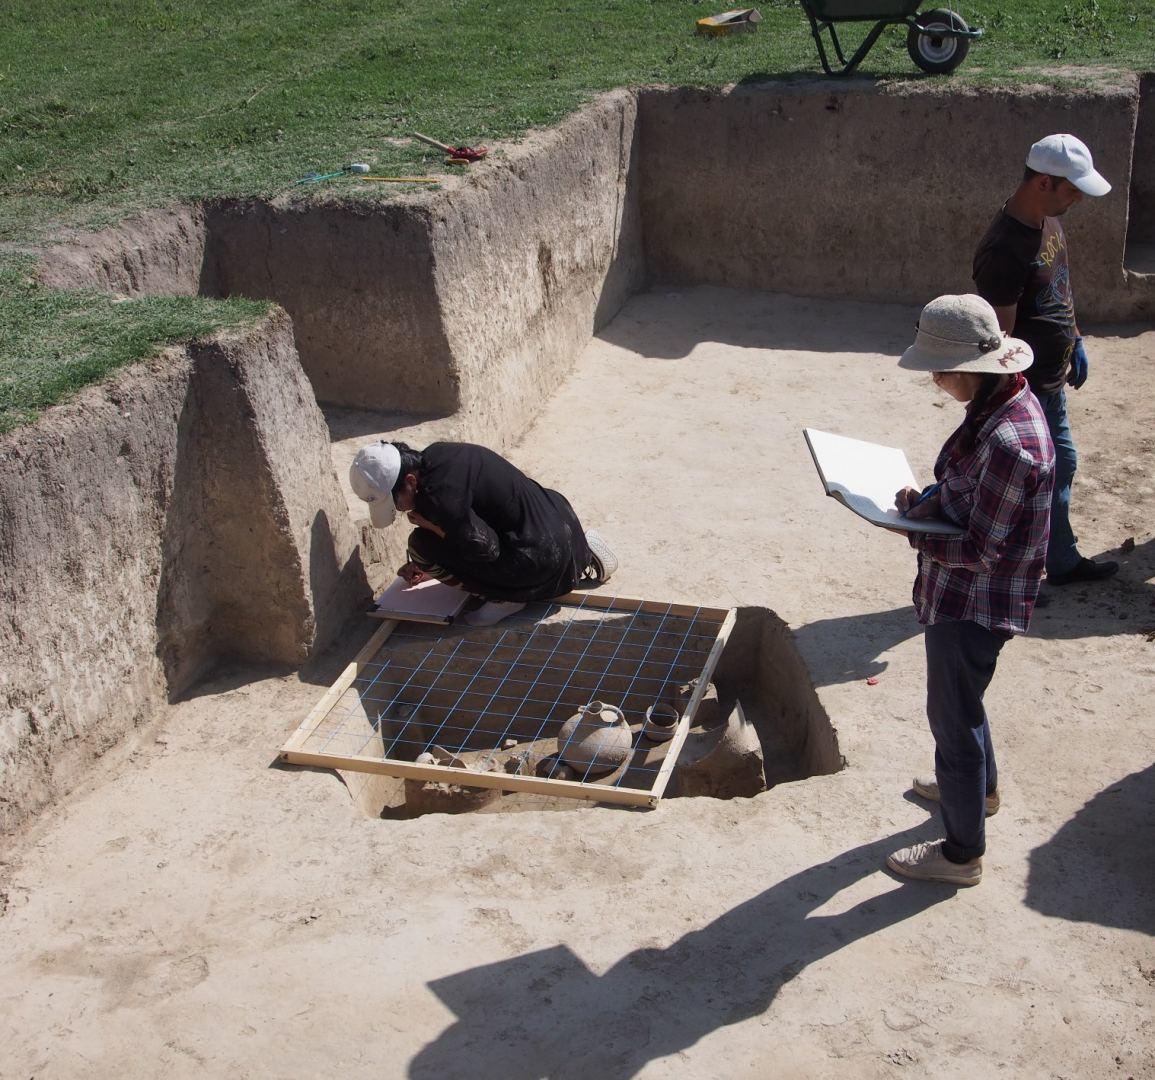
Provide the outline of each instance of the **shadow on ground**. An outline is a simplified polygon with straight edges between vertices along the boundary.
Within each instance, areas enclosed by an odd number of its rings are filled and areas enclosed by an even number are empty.
[[[1151,854],[1150,842],[1155,825],[1155,764],[1114,783],[1093,797],[1048,841],[1030,853],[1026,905],[1045,915],[1155,935],[1155,861]]]
[[[658,286],[652,292],[633,296],[615,320],[595,335],[598,339],[637,354],[641,361],[685,358],[700,344],[714,342],[748,349],[843,353],[866,353],[897,357],[909,345],[918,310],[911,306],[798,297],[711,286],[672,286]],[[746,298],[744,318],[734,318],[732,300],[735,294]],[[683,299],[676,307],[669,304],[671,294]],[[776,359],[768,355],[761,360],[769,367]],[[727,305],[716,302],[727,297]]]
[[[401,437],[413,429],[442,422],[452,423],[454,414],[438,412],[392,412],[380,410],[360,409],[344,406],[325,405],[323,411],[332,442],[338,442],[358,437],[375,436],[384,433],[401,433]]]
[[[879,658],[882,654],[912,637],[921,636],[923,628],[918,622],[912,604],[890,610],[818,620],[804,625],[793,631],[794,640],[805,662],[816,687],[863,680],[881,674],[889,664]]]
[[[1037,609],[1030,628],[1031,635],[1047,639],[1070,639],[1155,632],[1155,585],[1147,583],[1155,576],[1155,539],[1151,539],[1126,552],[1111,550],[1093,555],[1095,561],[1114,560],[1121,564],[1117,576],[1094,584],[1069,585],[1057,588],[1044,585],[1041,596],[1042,604]]]
[[[955,894],[950,886],[904,884],[835,915],[813,914],[840,892],[879,870],[886,855],[895,849],[935,835],[937,820],[846,851],[830,862],[807,868],[664,948],[639,948],[599,977],[567,946],[561,945],[436,980],[429,986],[459,1019],[411,1061],[408,1074],[416,1080],[468,1077],[472,1080],[528,1080],[569,1078],[616,1080],[635,1076],[647,1063],[683,1051],[716,1030],[765,1013],[782,987],[809,965],[853,943],[914,916]]]
[[[1155,586],[1147,583],[1155,574],[1155,540],[1149,540],[1126,553],[1108,551],[1094,555],[1097,560],[1116,559],[1122,565],[1117,577],[1093,584],[1042,589],[1043,603],[1035,610],[1028,637],[1057,640],[1151,633],[1155,630]],[[895,646],[923,633],[911,604],[889,610],[816,620],[791,631],[816,687],[858,681],[882,674],[889,664],[879,658]]]

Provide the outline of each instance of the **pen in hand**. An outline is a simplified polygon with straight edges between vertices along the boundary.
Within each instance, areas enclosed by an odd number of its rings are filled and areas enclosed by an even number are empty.
[[[942,485],[941,481],[930,486],[920,494],[918,498],[912,503],[899,515],[905,519],[913,509],[925,502],[939,492]]]

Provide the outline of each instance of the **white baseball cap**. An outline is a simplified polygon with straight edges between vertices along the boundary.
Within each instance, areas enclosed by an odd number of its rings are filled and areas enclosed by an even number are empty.
[[[1031,148],[1025,165],[1036,172],[1067,179],[1084,193],[1091,196],[1104,196],[1111,190],[1111,184],[1094,169],[1091,152],[1082,141],[1070,134],[1053,134],[1035,143]]]
[[[394,445],[382,441],[362,447],[357,453],[350,467],[349,478],[352,489],[357,496],[368,504],[371,524],[376,528],[388,527],[395,519],[396,509],[391,492],[399,477],[401,461],[399,452]]]

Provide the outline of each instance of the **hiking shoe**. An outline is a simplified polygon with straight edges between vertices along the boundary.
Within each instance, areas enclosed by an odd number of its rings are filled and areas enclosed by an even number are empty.
[[[1064,586],[1072,583],[1101,581],[1112,576],[1119,570],[1119,564],[1114,561],[1096,562],[1084,556],[1071,570],[1058,574],[1047,574],[1046,581],[1051,586]]]
[[[887,867],[900,876],[914,880],[937,882],[966,887],[980,884],[982,877],[982,859],[977,858],[965,863],[955,863],[947,859],[942,851],[943,841],[919,843],[889,855],[886,860]]]
[[[585,536],[591,559],[591,565],[586,574],[597,584],[604,584],[609,580],[618,567],[618,559],[598,531],[590,530],[585,532]]]
[[[912,790],[918,795],[930,801],[937,802],[941,801],[939,786],[936,779],[932,777],[915,777],[912,782]],[[1001,804],[1000,793],[996,790],[985,797],[985,815],[989,817],[997,813]]]

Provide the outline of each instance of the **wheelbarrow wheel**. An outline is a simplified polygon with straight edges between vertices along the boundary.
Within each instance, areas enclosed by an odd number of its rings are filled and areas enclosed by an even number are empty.
[[[907,40],[908,53],[915,64],[928,74],[944,74],[955,70],[964,60],[969,50],[969,39],[942,32],[953,30],[965,32],[969,30],[965,21],[956,13],[946,10],[936,9],[916,15],[916,25],[909,28]]]

